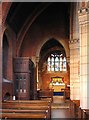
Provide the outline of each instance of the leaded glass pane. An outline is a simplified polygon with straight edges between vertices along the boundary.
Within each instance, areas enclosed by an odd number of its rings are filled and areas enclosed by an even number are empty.
[[[50,70],[50,57],[48,57],[48,65],[47,68],[49,72]]]
[[[54,57],[52,57],[51,60],[51,71],[54,71]]]
[[[66,58],[64,56],[63,63],[63,71],[66,71]]]
[[[62,71],[63,66],[62,61],[63,63],[62,58],[63,57],[60,57],[60,71]]]
[[[47,70],[50,71],[66,71],[66,65],[67,67],[66,62],[66,57],[63,57],[63,54],[59,54],[61,55],[54,53],[56,54],[51,54],[50,57],[49,56],[47,61],[48,63]]]
[[[59,59],[56,55],[55,62],[55,71],[59,71]]]

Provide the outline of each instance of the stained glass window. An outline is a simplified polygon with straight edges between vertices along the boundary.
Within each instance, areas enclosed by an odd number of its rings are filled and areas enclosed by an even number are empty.
[[[55,58],[55,71],[59,71],[59,59],[57,55]]]
[[[63,61],[63,71],[66,71],[66,58],[64,56]]]
[[[47,66],[48,64],[47,69],[49,72],[52,71],[66,71],[67,70],[66,57],[62,55],[64,54],[59,54],[56,53],[52,54],[48,57],[47,62]]]
[[[50,57],[48,57],[48,71],[52,70],[51,69],[51,66],[49,65],[51,65],[50,61]]]

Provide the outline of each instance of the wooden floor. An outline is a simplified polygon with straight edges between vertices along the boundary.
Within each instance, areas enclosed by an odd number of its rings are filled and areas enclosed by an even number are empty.
[[[54,118],[64,118],[65,119],[72,118],[69,110],[69,100],[64,101],[63,97],[61,96],[54,96],[53,98],[52,111],[52,119],[54,120]]]

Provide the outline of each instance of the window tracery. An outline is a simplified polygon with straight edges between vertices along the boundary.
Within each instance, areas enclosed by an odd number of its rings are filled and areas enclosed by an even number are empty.
[[[50,71],[48,72],[53,71],[51,72],[56,71],[66,71],[67,69],[66,57],[62,54],[55,53],[53,54],[54,53],[50,54],[50,55],[47,60],[47,71]]]

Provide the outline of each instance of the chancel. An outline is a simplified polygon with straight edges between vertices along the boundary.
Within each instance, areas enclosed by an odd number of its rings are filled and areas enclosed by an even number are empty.
[[[23,119],[43,119],[64,118],[89,119],[89,58],[89,0],[85,1],[77,2],[59,2],[55,0],[55,2],[12,2],[8,0],[7,2],[0,2],[0,119],[6,120],[7,119],[16,119],[14,120]]]
[[[56,76],[57,77],[53,77],[52,76],[51,81],[49,85],[49,87],[51,90],[52,88],[54,92],[54,96],[56,93],[62,93],[63,92],[62,89],[65,89],[65,83],[63,82],[64,80],[64,78]]]

